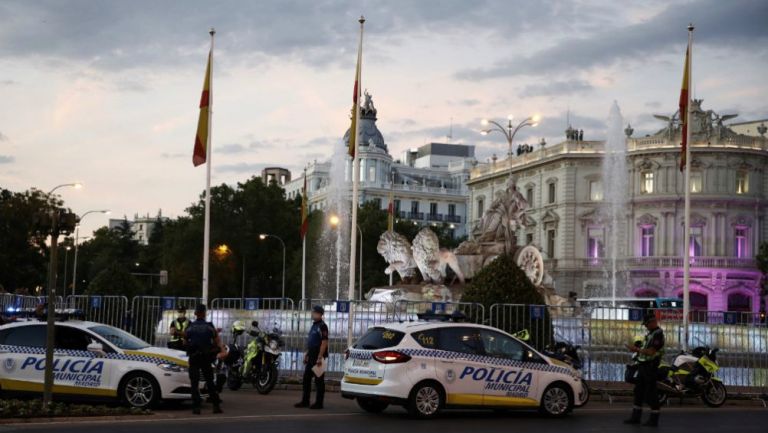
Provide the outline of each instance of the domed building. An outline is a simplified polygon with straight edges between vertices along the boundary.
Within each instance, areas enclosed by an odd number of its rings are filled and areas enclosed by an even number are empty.
[[[465,183],[469,178],[470,169],[477,163],[474,157],[474,146],[448,143],[431,143],[405,151],[400,159],[394,159],[390,153],[384,136],[376,124],[378,112],[370,94],[366,92],[361,108],[359,152],[360,166],[359,200],[361,204],[370,201],[376,202],[380,209],[388,210],[390,191],[394,194],[395,218],[411,221],[418,225],[429,225],[446,224],[455,237],[466,236],[468,190]],[[306,171],[310,209],[327,209],[331,166],[330,161],[312,161]],[[304,183],[303,173],[284,186],[288,197],[300,196]],[[351,197],[351,158],[348,158],[344,177]],[[348,148],[350,132],[349,128],[343,136],[343,145]]]

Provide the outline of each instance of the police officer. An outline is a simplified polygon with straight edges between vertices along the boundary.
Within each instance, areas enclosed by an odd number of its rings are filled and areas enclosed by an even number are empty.
[[[303,391],[302,400],[298,403],[294,405],[298,408],[308,407],[311,409],[322,409],[323,407],[325,389],[324,376],[324,365],[328,356],[328,328],[323,320],[324,310],[322,306],[317,305],[312,308],[311,315],[313,322],[308,335],[307,342],[307,351],[304,357],[305,370],[303,377]],[[317,393],[315,403],[310,406],[311,383],[314,378]],[[318,377],[313,370],[314,367],[323,368],[322,372]]]
[[[641,347],[626,345],[630,351],[637,354],[638,368],[637,379],[634,390],[634,403],[632,414],[624,423],[629,424],[639,424],[641,420],[643,402],[651,408],[650,418],[642,425],[654,427],[658,426],[660,407],[656,384],[658,377],[658,371],[662,356],[665,342],[663,330],[659,326],[654,312],[650,312],[645,315],[643,323],[648,332]]]
[[[213,413],[222,413],[220,406],[221,401],[217,393],[214,378],[212,364],[217,356],[221,357],[225,354],[218,332],[211,322],[206,321],[207,307],[203,304],[199,304],[195,309],[196,320],[189,325],[186,331],[187,351],[189,358],[189,375],[191,383],[194,414],[200,414],[201,399],[199,387],[201,373],[205,381],[210,401],[213,405]]]
[[[171,338],[167,345],[168,348],[179,350],[184,350],[184,345],[185,333],[190,323],[186,316],[186,308],[180,305],[177,309],[177,318],[172,321],[170,325],[170,330]]]

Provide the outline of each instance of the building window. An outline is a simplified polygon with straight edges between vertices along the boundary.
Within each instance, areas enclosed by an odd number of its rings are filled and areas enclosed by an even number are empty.
[[[690,193],[702,193],[702,172],[697,170],[693,170],[690,174]]]
[[[554,229],[551,229],[547,231],[547,253],[551,259],[555,257],[555,240],[556,238]]]
[[[430,215],[437,215],[438,208],[438,204],[433,202],[434,203],[430,203]]]
[[[736,228],[734,232],[735,249],[734,254],[735,257],[742,258],[747,257],[747,228]]]
[[[603,186],[601,180],[593,180],[589,182],[589,196],[591,201],[603,201]]]
[[[650,194],[654,192],[654,176],[653,172],[647,171],[641,173],[641,194]]]
[[[370,166],[368,170],[368,181],[371,182],[375,182],[376,180],[376,166]]]
[[[554,182],[548,184],[548,203],[553,204],[551,203],[555,203],[556,195],[556,185]]]
[[[395,199],[394,202],[394,209],[396,214],[400,214],[399,213],[401,209],[401,202],[399,199]]]
[[[654,249],[655,227],[651,226],[641,227],[641,257],[650,257],[654,256]]]
[[[411,213],[413,214],[417,214],[419,211],[419,202],[417,201],[412,201],[411,204]]]
[[[455,216],[456,214],[456,205],[454,204],[449,204],[448,207],[448,215],[451,216]]]
[[[484,211],[484,201],[482,198],[477,200],[477,217],[478,219],[482,218]]]
[[[605,250],[604,237],[604,228],[588,228],[588,250],[587,255],[591,258],[599,258],[604,257]]]
[[[531,245],[533,242],[533,233],[527,233],[526,236],[526,245]]]
[[[733,293],[728,295],[727,303],[728,301],[727,311],[732,312],[752,312],[752,300],[750,296],[740,293]]]
[[[742,170],[737,173],[736,186],[736,194],[744,194],[748,193],[749,187],[748,177],[748,173]]]
[[[703,227],[699,226],[691,227],[690,236],[690,245],[689,249],[691,257],[699,257],[703,256]]]
[[[529,187],[526,191],[526,200],[529,206],[533,206],[534,195],[534,191],[533,187]]]
[[[375,204],[377,209],[381,209],[382,202],[381,198],[374,198],[373,201]]]

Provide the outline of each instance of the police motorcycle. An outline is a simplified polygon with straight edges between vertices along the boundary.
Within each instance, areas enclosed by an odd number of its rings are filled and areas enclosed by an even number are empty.
[[[239,375],[239,386],[244,382],[251,382],[260,394],[267,394],[273,390],[277,382],[279,361],[283,344],[280,330],[275,326],[270,332],[266,332],[261,329],[258,321],[253,321],[249,335],[253,338],[245,348]],[[230,389],[234,389],[231,385]]]
[[[225,383],[229,389],[235,391],[241,387],[242,383],[241,371],[243,363],[244,351],[243,347],[239,344],[239,340],[245,331],[245,326],[242,321],[237,320],[233,323],[231,329],[232,343],[224,345],[226,356],[222,359],[217,359],[215,364],[216,372],[216,385],[219,392],[223,390]]]
[[[657,388],[659,395],[659,402],[663,404],[671,397],[699,397],[708,407],[721,407],[727,400],[727,391],[722,381],[714,375],[720,368],[717,362],[717,354],[719,349],[706,346],[699,346],[689,352],[683,351],[676,355],[671,365],[662,362],[659,368],[659,376],[657,382]],[[638,362],[636,353],[632,358],[633,362],[627,366],[625,373],[625,380],[630,383],[635,383],[636,379]],[[634,345],[641,348],[645,337],[635,335]]]
[[[580,346],[575,345],[569,341],[557,341],[546,346],[541,352],[550,358],[564,362],[577,370],[581,370],[583,366],[583,363],[579,355]],[[526,328],[513,334],[513,336],[526,343],[530,343],[530,333]]]

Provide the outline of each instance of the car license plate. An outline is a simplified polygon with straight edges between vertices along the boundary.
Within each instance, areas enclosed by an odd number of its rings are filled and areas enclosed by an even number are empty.
[[[352,366],[355,367],[368,367],[370,362],[369,360],[353,359],[352,362]]]

